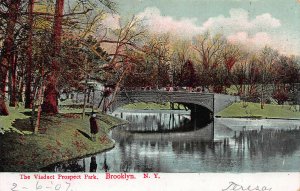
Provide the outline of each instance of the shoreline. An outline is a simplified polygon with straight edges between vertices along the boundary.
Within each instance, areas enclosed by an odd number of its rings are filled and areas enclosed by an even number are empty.
[[[255,120],[262,120],[266,119],[273,120],[288,120],[295,121],[299,120],[300,122],[300,118],[287,118],[273,117],[269,117],[253,116],[247,116],[249,117],[245,116],[223,116],[225,117],[220,116],[216,115],[218,116],[215,116],[215,118],[222,119],[222,118],[227,119],[247,119],[252,120],[250,119]]]
[[[112,143],[112,146],[102,149],[94,153],[90,153],[86,155],[80,156],[66,160],[59,161],[48,165],[39,169],[39,170],[43,169],[50,168],[53,166],[57,165],[57,164],[66,162],[67,163],[71,161],[77,160],[83,158],[84,158],[98,154],[109,151],[115,148],[115,140],[110,138],[109,138]],[[128,124],[129,122],[125,120],[123,120],[123,122],[119,124],[111,126],[109,129],[109,131],[105,134],[107,134],[115,128],[116,128],[120,126]],[[120,118],[114,117],[115,118],[119,119]],[[48,172],[46,171],[41,171],[44,172]],[[114,116],[108,115],[112,117]]]
[[[79,118],[77,114],[71,114],[71,116],[63,114],[59,114],[56,116],[43,116],[41,125],[47,127],[46,133],[34,135],[35,134],[24,135],[13,132],[7,132],[4,134],[0,135],[0,147],[1,153],[5,153],[0,156],[0,172],[38,172],[42,169],[59,163],[89,156],[115,148],[115,141],[108,136],[109,131],[114,128],[127,123],[127,122],[118,118],[104,114],[99,114],[98,124],[100,125],[99,133],[98,131],[95,142],[90,140],[89,125],[88,116],[83,119]]]

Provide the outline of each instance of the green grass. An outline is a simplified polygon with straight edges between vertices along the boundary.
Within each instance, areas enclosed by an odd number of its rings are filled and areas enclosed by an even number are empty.
[[[107,136],[107,133],[111,128],[124,122],[119,119],[106,115],[100,113],[98,123],[100,126],[100,130],[97,136],[97,140],[94,142],[89,139],[90,133],[88,116],[81,120],[81,114],[58,114],[54,116],[42,116],[41,127],[44,131],[39,134],[25,134],[22,132],[32,132],[32,129],[29,125],[29,117],[19,112],[10,108],[11,112],[9,116],[1,116],[1,122],[7,130],[4,134],[0,134],[0,149],[2,153],[0,156],[0,171],[18,172],[23,171],[37,171],[41,168],[51,164],[92,154],[100,152],[106,149],[112,148],[114,145],[113,141]]]
[[[264,109],[261,109],[260,103],[240,102],[239,103],[235,103],[221,111],[215,116],[224,117],[233,117],[239,118],[237,117],[245,118],[243,117],[256,118],[275,118],[294,119],[300,119],[300,112],[296,110],[296,106],[283,105],[267,104],[264,105]]]
[[[137,103],[129,104],[122,107],[122,109],[135,110],[166,110],[171,108],[171,107],[169,102],[163,104],[153,103],[149,103],[139,102]],[[179,108],[178,107],[178,105],[176,102],[174,105],[175,109]],[[179,107],[180,109],[184,109],[184,108],[181,104]]]
[[[25,116],[24,112],[30,112],[30,110],[29,109],[19,108],[17,109],[13,107],[8,107],[10,115],[8,116],[0,116],[0,124],[1,132],[14,132],[22,134],[30,133],[25,131],[20,131],[20,130],[16,128],[12,125],[15,120],[18,119],[27,119],[30,117],[26,115]]]
[[[238,93],[238,90],[236,86],[232,85],[228,88],[226,88],[226,93],[230,95],[233,95]]]
[[[22,119],[29,119],[30,116],[24,114],[26,111],[26,113],[30,113],[31,111],[31,109],[24,109],[24,107],[17,108],[13,107],[9,107],[8,109],[9,111],[9,115],[7,116],[0,116],[0,133],[3,132],[15,132],[21,134],[31,134],[32,132],[24,130],[21,130],[15,127],[13,124],[16,120],[17,119],[21,120]],[[74,113],[82,113],[82,109],[77,109],[66,107],[64,107],[59,110],[59,113],[63,114]],[[87,108],[86,107],[85,112],[92,112],[92,110],[91,108]],[[94,111],[97,112],[97,110]]]

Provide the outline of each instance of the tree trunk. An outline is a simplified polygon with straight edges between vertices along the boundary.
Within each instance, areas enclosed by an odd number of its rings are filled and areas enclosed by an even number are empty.
[[[90,103],[90,99],[91,89],[88,89],[87,94],[87,103],[89,104]]]
[[[95,100],[94,102],[95,98],[95,89],[93,89],[92,92],[93,93],[92,96],[92,114],[94,112],[94,108]]]
[[[42,66],[40,69],[40,73],[41,77],[39,82],[38,83],[36,88],[35,91],[33,98],[33,102],[31,116],[31,125],[33,128],[35,134],[38,134],[39,132],[41,118],[42,106],[43,100],[43,96],[45,88],[44,83],[44,75],[45,77],[44,69]],[[36,123],[34,124],[35,109],[37,105],[38,107],[38,109]]]
[[[16,64],[17,59],[16,56],[17,58],[17,53],[15,52],[13,52],[11,58],[10,75],[11,73],[10,86],[10,101],[9,106],[14,107],[16,107],[17,99],[16,97],[17,93],[17,87],[16,72],[17,62]]]
[[[24,99],[23,95],[24,83],[24,79],[23,81],[24,77],[25,76],[20,77],[18,88],[19,86],[18,90],[17,94],[18,92],[18,98],[17,102],[23,102],[24,101],[23,97]]]
[[[104,99],[104,95],[103,95],[99,103],[97,108],[100,108],[101,104],[102,103]]]
[[[85,82],[84,97],[84,102],[82,114],[82,119],[84,119],[86,106],[87,100],[86,102],[87,97],[86,99],[87,95],[87,80],[88,82],[87,76]]]
[[[31,93],[31,89],[32,73],[32,66],[33,62],[32,57],[32,46],[33,20],[33,16],[34,0],[29,0],[28,9],[28,28],[29,26],[28,33],[27,50],[27,55],[28,59],[26,67],[26,74],[27,78],[26,79],[25,98],[25,108],[31,108],[33,103],[32,103],[33,101]]]
[[[10,61],[12,61],[13,55],[12,50],[13,52],[14,40],[14,32],[17,19],[19,15],[19,9],[21,0],[17,0],[10,2],[8,6],[8,16],[5,39],[3,45],[3,49],[1,61],[1,73],[0,94],[1,92],[0,99],[0,115],[9,115],[7,107],[5,103],[5,93],[6,85],[7,73],[11,65]]]
[[[118,91],[122,81],[125,77],[127,72],[128,71],[130,67],[128,66],[127,66],[121,75],[120,78],[116,84],[114,91],[112,95],[112,96],[111,100],[106,105],[105,100],[104,98],[104,112],[106,113],[108,108],[113,104],[115,97]]]
[[[265,80],[265,76],[263,72],[262,76],[261,91],[261,109],[264,109],[264,93],[265,89],[264,91]]]
[[[261,90],[261,109],[264,109],[264,85],[262,82],[262,84],[261,87],[262,85]]]
[[[34,129],[34,133],[37,134],[40,132],[38,131],[40,127],[41,116],[41,112],[42,110],[41,106],[43,99],[42,97],[44,88],[43,82],[42,80],[41,86],[39,88],[37,97],[38,103],[37,119],[36,122]]]
[[[5,93],[6,79],[7,71],[3,70],[1,70],[1,79],[2,77],[0,84],[1,87],[0,88],[0,115],[9,115],[8,109],[5,103]],[[5,71],[5,75],[4,76],[4,71]]]
[[[1,79],[0,86],[0,115],[5,115],[5,116],[9,115],[9,112],[7,107],[5,103],[5,97],[6,83],[7,73],[7,69],[4,68],[8,66],[5,64],[6,65],[2,65],[2,68],[0,64],[1,69],[0,74]],[[4,64],[3,60],[2,63],[3,64]]]
[[[64,0],[56,0],[55,13],[53,31],[53,53],[52,70],[48,78],[48,83],[46,87],[45,94],[45,100],[42,107],[43,111],[44,112],[50,114],[54,114],[58,113],[58,105],[57,101],[58,97],[57,85],[59,70],[59,63],[58,59],[60,52],[61,47],[62,25],[62,20],[64,4]]]
[[[9,112],[7,106],[6,108],[5,100],[4,99],[0,97],[0,115],[7,115],[5,116],[9,115]]]

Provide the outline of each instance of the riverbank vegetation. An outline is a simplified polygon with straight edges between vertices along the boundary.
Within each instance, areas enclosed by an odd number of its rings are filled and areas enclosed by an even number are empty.
[[[0,147],[1,151],[0,160],[0,171],[12,172],[25,171],[37,171],[41,168],[51,164],[100,152],[113,147],[115,143],[108,137],[107,132],[113,127],[125,123],[125,122],[119,119],[100,113],[97,116],[100,129],[95,142],[90,139],[89,117],[87,116],[83,119],[81,118],[81,114],[71,113],[67,113],[52,115],[41,115],[41,126],[39,134],[33,134],[33,130],[30,125],[30,120],[26,110],[22,111],[18,111],[13,108],[10,108],[10,118],[1,117],[1,121],[2,131],[6,132],[0,135],[1,144]]]
[[[217,117],[230,118],[256,118],[260,119],[260,118],[281,119],[296,119],[300,120],[300,117],[299,106],[293,105],[281,105],[269,104],[265,104],[264,109],[261,109],[261,105],[259,103],[245,102],[237,102],[239,103],[234,103],[220,112],[216,114]]]

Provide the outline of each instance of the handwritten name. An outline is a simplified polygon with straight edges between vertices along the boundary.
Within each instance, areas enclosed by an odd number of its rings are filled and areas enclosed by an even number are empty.
[[[257,186],[249,185],[246,186],[238,184],[234,182],[229,182],[229,184],[227,188],[221,190],[224,191],[231,191],[229,190],[234,191],[271,191],[272,189],[273,188],[269,188],[265,186],[261,186],[255,185]]]

